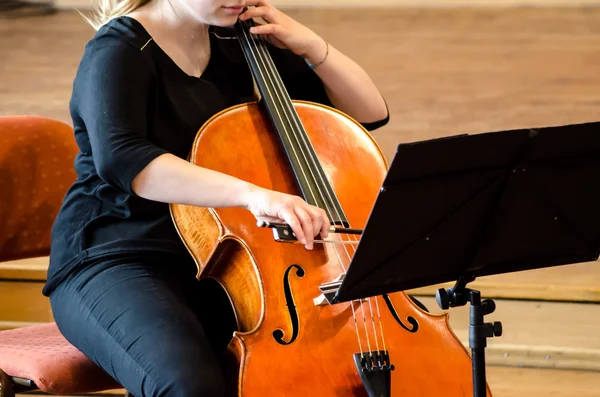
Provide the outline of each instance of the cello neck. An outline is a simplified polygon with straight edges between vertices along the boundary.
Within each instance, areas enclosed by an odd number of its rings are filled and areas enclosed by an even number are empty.
[[[311,143],[308,135],[305,129],[269,52],[267,42],[258,35],[252,34],[249,30],[254,24],[253,20],[243,21],[238,21],[234,27],[244,54],[261,97],[261,102],[266,111],[274,129],[277,133],[299,188],[306,202],[326,210],[329,215],[333,215],[332,222],[349,228],[349,223]]]

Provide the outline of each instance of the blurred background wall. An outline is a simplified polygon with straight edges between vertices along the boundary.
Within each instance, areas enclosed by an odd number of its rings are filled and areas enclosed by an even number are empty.
[[[358,7],[362,8],[381,7],[447,7],[466,6],[470,7],[483,6],[489,6],[496,7],[507,6],[511,7],[518,6],[565,6],[594,5],[598,4],[598,0],[493,0],[374,0],[370,1],[354,0],[276,0],[271,2],[277,6],[292,7]],[[57,5],[69,7],[71,6],[84,7],[88,6],[89,2],[85,0],[55,0]]]

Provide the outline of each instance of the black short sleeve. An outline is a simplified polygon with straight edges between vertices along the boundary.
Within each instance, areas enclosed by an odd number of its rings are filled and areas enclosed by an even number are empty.
[[[147,138],[148,103],[149,91],[152,85],[152,75],[150,67],[143,57],[141,50],[118,40],[107,39],[95,42],[87,47],[82,64],[74,83],[74,94],[76,110],[84,125],[88,136],[94,163],[98,175],[109,184],[132,195],[131,183],[140,171],[152,160],[168,151],[150,142]]]

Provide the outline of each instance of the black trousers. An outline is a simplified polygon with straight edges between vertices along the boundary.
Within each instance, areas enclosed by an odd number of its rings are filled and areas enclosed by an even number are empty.
[[[195,279],[196,267],[192,260],[146,255],[129,255],[85,264],[63,281],[49,296],[55,320],[61,332],[68,340],[136,397],[164,396],[173,397],[217,397],[226,394],[221,358],[235,328],[235,320],[227,298],[218,284]]]

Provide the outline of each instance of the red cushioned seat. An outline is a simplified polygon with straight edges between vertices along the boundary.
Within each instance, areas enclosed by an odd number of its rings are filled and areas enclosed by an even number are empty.
[[[0,216],[0,262],[49,255],[52,225],[67,190],[77,177],[72,163],[79,149],[74,138],[72,127],[62,122],[44,117],[30,116],[0,116]],[[4,378],[4,373],[12,377],[30,379],[42,391],[55,394],[71,394],[123,388],[62,337],[56,325],[52,323],[0,332],[0,382],[12,382]],[[0,384],[0,395],[10,395],[11,384]]]
[[[53,394],[63,394],[84,393],[123,388],[63,337],[54,323],[50,323],[8,330],[0,332],[0,369],[10,376],[24,378],[32,380],[40,390]]]

